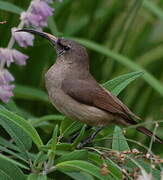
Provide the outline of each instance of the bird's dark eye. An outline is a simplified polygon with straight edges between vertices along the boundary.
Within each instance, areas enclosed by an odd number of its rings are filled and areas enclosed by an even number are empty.
[[[71,50],[70,49],[70,47],[69,46],[65,46],[63,47],[65,51]]]

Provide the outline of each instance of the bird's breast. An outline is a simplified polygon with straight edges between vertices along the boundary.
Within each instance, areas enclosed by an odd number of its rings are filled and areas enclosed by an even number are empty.
[[[52,90],[54,88],[61,88],[62,81],[65,79],[66,75],[66,69],[70,68],[69,67],[68,65],[64,64],[59,64],[57,63],[52,66],[51,67],[47,72],[45,75],[45,82],[46,88],[48,92]]]
[[[71,119],[78,120],[87,124],[94,126],[105,125],[110,123],[114,118],[115,117],[111,114],[93,106],[88,106],[90,105],[83,104],[74,99],[65,93],[61,88],[63,80],[69,76],[71,72],[70,73],[71,69],[68,69],[68,68],[67,64],[65,67],[62,63],[62,67],[55,64],[48,71],[45,76],[45,82],[46,86],[49,96],[49,98],[52,103],[56,108],[58,111],[71,118]]]
[[[114,118],[115,117],[111,114],[93,106],[91,106],[80,103],[68,95],[62,90],[58,88],[53,88],[53,90],[49,92],[49,97],[52,103],[56,108],[57,110],[73,120],[77,120],[92,126],[104,126],[110,123]]]

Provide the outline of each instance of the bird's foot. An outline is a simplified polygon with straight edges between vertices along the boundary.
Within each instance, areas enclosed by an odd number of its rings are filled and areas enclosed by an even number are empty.
[[[71,136],[68,140],[69,143],[73,143],[75,139],[79,136],[80,132],[77,132]]]
[[[97,130],[90,135],[92,136],[90,136],[84,140],[79,144],[78,144],[77,148],[80,149],[81,149],[86,145],[91,143],[92,141],[96,136],[103,128],[104,127],[100,127],[96,129]]]
[[[79,136],[80,132],[81,131],[77,132],[76,133],[72,135],[72,137],[68,139],[68,141],[69,143],[73,143],[75,139]],[[85,130],[87,131],[91,129],[92,127],[91,126],[87,126]]]

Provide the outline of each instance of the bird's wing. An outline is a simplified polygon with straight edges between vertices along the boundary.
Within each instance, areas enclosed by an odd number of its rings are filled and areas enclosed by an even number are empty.
[[[82,103],[100,108],[101,109],[105,110],[118,115],[123,118],[129,121],[134,119],[139,119],[136,115],[129,110],[126,105],[125,105],[115,96],[114,96],[108,91],[99,85],[96,81],[90,80],[64,80],[62,84],[62,88],[64,92],[76,100]],[[132,124],[136,124],[136,122],[134,121],[130,123]]]
[[[62,90],[70,96],[81,103],[97,107],[104,110],[117,115],[122,118],[125,119],[125,123],[121,121],[123,125],[137,124],[136,120],[141,119],[138,117],[127,108],[127,106],[122,103],[118,98],[114,96],[108,91],[99,85],[96,81],[92,80],[88,81],[84,80],[64,80],[62,86]],[[163,144],[163,140],[144,127],[142,126],[136,128],[137,130],[150,137],[155,137],[156,141],[157,141],[162,144]]]

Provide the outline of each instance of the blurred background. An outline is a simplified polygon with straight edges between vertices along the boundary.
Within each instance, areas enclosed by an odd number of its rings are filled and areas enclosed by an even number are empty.
[[[88,50],[91,62],[90,67],[92,73],[99,83],[103,83],[120,75],[138,70],[145,69],[144,75],[148,71],[150,75],[141,77],[130,84],[119,96],[119,97],[132,111],[138,115],[145,121],[153,120],[154,121],[163,119],[163,35],[163,1],[159,0],[122,0],[80,0],[76,1],[72,0],[65,0],[62,2],[54,2],[52,5],[55,9],[53,17],[49,17],[48,27],[43,30],[61,37],[78,38],[79,43],[83,38],[82,45],[89,46],[87,42],[91,41],[93,45],[100,45],[96,48],[93,46],[89,47]],[[15,44],[15,48],[30,56],[26,66],[22,67],[13,64],[10,69],[15,78],[16,87],[14,90],[15,95],[12,99],[6,106],[12,110],[20,114],[29,119],[36,118],[51,114],[59,114],[49,102],[45,88],[44,81],[44,75],[48,68],[55,62],[56,56],[55,51],[46,40],[36,36],[34,46],[23,49]],[[0,47],[6,47],[11,36],[11,28],[17,26],[20,21],[20,12],[12,8],[8,9],[2,6],[0,1],[0,20],[7,20],[6,24],[0,25]],[[30,1],[26,0],[21,1],[15,0],[5,0],[5,2],[9,2],[19,7],[19,10],[26,10],[29,5]],[[140,139],[144,144],[150,140],[133,129],[127,133],[129,138]],[[53,126],[53,122],[46,122],[43,129],[45,138],[49,136],[48,134]],[[163,125],[160,125],[156,133],[163,139]],[[103,47],[111,52],[107,57],[102,51]],[[125,58],[129,59],[133,63],[129,64],[124,64]],[[112,53],[120,54],[119,61]],[[153,149],[160,154],[163,153],[159,149]],[[149,123],[148,127],[152,130],[153,124]]]

